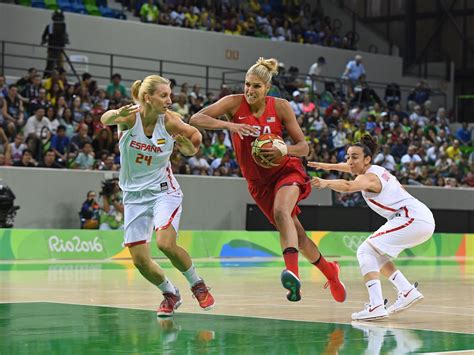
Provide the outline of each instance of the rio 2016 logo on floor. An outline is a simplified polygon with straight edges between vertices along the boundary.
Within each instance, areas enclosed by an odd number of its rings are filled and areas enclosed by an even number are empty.
[[[79,236],[74,236],[69,240],[66,241],[57,236],[53,235],[54,236],[49,237],[48,242],[50,251],[55,252],[61,252],[65,253],[70,252],[102,252],[104,248],[100,240],[97,236],[92,240],[86,241],[81,240]]]

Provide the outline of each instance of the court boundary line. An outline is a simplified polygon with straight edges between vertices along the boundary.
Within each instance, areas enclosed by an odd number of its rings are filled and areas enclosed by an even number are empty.
[[[443,351],[439,352],[419,353],[418,354],[430,355],[447,354],[452,354],[456,353],[463,354],[461,353],[471,354],[474,352],[474,348],[466,350]]]
[[[39,301],[25,301],[27,302],[18,301],[8,302],[0,301],[0,304],[7,304],[12,303],[16,304],[27,303],[47,303],[54,304],[75,305],[80,306],[103,307],[122,309],[128,309],[152,312],[156,313],[157,312],[146,308],[130,307],[121,307],[116,305],[96,304],[85,304],[85,303],[53,301],[48,300],[46,301],[41,300]],[[344,325],[352,326],[351,321],[350,323],[336,322],[313,321],[303,320],[293,320],[278,318],[272,318],[260,316],[246,316],[230,314],[216,314],[200,312],[184,312],[179,314],[190,314],[222,316],[235,317],[240,317],[260,319],[271,320],[286,321],[310,323],[320,323]],[[474,333],[457,332],[453,332],[442,330],[411,328],[402,328],[392,324],[368,323],[369,324],[382,328],[393,329],[391,328],[406,330],[415,330],[433,332],[439,332],[453,334],[470,335],[474,335]],[[461,350],[464,351],[472,351],[471,350]],[[441,352],[436,352],[434,354],[438,354]],[[444,353],[451,353],[449,351]]]

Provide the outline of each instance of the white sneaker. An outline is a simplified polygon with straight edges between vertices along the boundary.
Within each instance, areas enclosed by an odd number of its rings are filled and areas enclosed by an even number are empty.
[[[371,306],[370,304],[366,304],[364,310],[352,314],[352,320],[359,321],[364,320],[362,321],[366,321],[377,320],[387,318],[389,314],[388,313],[384,306],[384,304],[382,304],[375,306]]]
[[[411,289],[405,292],[399,292],[397,300],[387,309],[389,314],[394,314],[402,311],[407,309],[416,303],[422,300],[424,297],[417,289],[418,284],[416,281]]]

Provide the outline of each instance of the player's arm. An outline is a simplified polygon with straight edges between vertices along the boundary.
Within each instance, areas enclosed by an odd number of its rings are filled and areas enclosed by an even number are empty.
[[[190,118],[189,124],[199,129],[218,130],[226,129],[233,133],[237,133],[242,138],[253,133],[259,133],[256,128],[246,124],[240,124],[216,119],[219,117],[224,115],[230,117],[232,117],[235,112],[238,108],[243,98],[242,95],[229,95],[222,98],[213,104],[204,108]]]
[[[275,107],[278,114],[294,143],[293,145],[287,146],[288,151],[287,154],[292,156],[303,157],[307,156],[309,152],[309,147],[301,128],[297,121],[295,114],[290,105],[288,101],[283,99],[275,99]]]
[[[381,191],[382,187],[381,183],[379,179],[376,175],[372,174],[368,174],[366,175],[358,175],[355,180],[350,181],[342,179],[327,180],[315,177],[311,180],[311,185],[316,187],[320,189],[328,188],[335,191],[340,192],[345,192],[368,191],[378,193]]]
[[[196,154],[199,150],[202,140],[202,136],[198,129],[183,122],[181,116],[177,113],[170,111],[166,111],[166,128],[168,132],[172,135],[176,142],[178,149],[183,155],[187,156],[191,156]]]
[[[325,170],[332,171],[330,170],[350,173],[351,172],[350,168],[348,164],[344,162],[335,164],[318,162],[308,162],[307,165],[312,168]]]
[[[135,119],[135,115],[140,109],[139,105],[129,104],[130,105],[123,106],[118,109],[114,110],[109,110],[104,113],[101,117],[101,122],[106,125],[118,125],[122,127],[130,128],[133,124]]]

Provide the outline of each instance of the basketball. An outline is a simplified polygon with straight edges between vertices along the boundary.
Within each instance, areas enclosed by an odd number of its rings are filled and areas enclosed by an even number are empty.
[[[271,162],[261,155],[262,148],[271,148],[274,141],[278,141],[282,144],[285,144],[282,138],[275,134],[263,134],[258,137],[252,144],[252,157],[256,164],[264,168],[272,168],[278,166],[285,160],[286,156],[283,156],[272,162]]]

